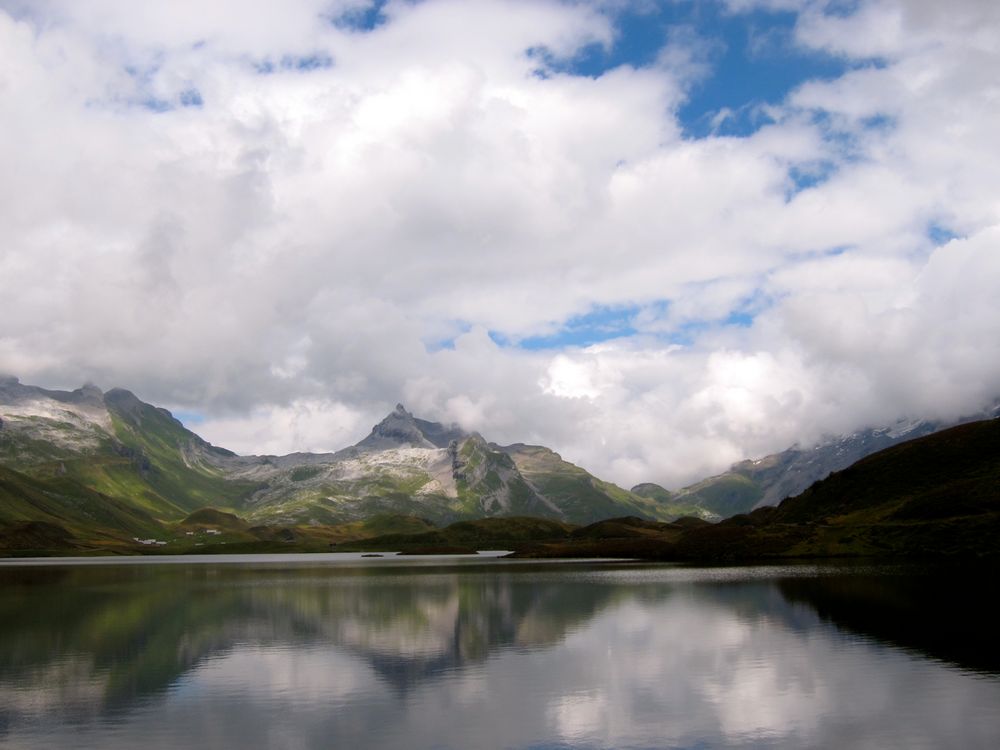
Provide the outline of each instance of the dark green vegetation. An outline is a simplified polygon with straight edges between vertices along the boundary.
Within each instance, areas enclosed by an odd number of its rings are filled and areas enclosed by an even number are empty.
[[[361,540],[349,542],[337,546],[337,551],[351,551],[362,550],[411,552],[415,550],[445,552],[451,549],[520,549],[527,543],[568,538],[576,527],[566,523],[535,517],[503,517],[457,522],[441,529],[427,530],[416,534],[398,533],[384,534]]]
[[[730,559],[776,556],[996,557],[1000,548],[1000,420],[990,420],[963,425],[886,449],[837,472],[775,508],[763,508],[687,534],[668,554],[679,558]]]
[[[0,466],[0,555],[5,549],[16,549],[25,553],[56,549],[84,551],[101,548],[121,551],[131,547],[128,535],[144,537],[160,529],[160,524],[145,511],[119,499],[98,493],[67,477],[55,477],[48,481],[40,480]]]
[[[657,498],[676,515],[693,515],[718,520],[754,510],[759,507],[774,506],[786,498],[798,495],[833,472],[843,470],[865,457],[898,444],[934,433],[949,426],[996,417],[1000,412],[1000,407],[995,406],[980,413],[949,423],[926,421],[911,422],[903,421],[889,427],[864,429],[852,434],[826,440],[808,449],[796,447],[755,460],[747,460],[736,463],[727,471],[671,493],[656,485],[649,484],[634,486],[631,492]]]
[[[594,525],[605,533],[579,530],[573,538],[522,549],[521,556],[615,556],[631,548],[635,557],[670,560],[730,561],[775,558],[809,558],[818,557],[997,558],[1000,554],[1000,420],[989,420],[956,427],[883,450],[813,485],[805,492],[774,507],[765,507],[712,525],[686,518],[669,525],[632,521],[623,529],[615,529],[616,521]],[[599,537],[584,544],[578,539],[585,534]]]

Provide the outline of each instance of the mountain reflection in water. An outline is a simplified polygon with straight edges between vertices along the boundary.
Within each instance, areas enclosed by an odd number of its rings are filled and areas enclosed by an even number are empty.
[[[1000,746],[1000,685],[994,620],[987,620],[973,578],[924,571],[793,568],[695,569],[646,565],[516,564],[494,561],[486,565],[165,565],[0,567],[0,743],[20,747],[238,746],[243,747],[881,747]]]

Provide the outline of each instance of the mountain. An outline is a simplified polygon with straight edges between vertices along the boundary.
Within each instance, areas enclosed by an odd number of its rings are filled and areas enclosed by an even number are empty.
[[[406,410],[402,404],[397,404],[394,410],[372,429],[371,433],[354,447],[360,450],[382,450],[403,447],[432,448],[447,448],[452,441],[461,440],[469,436],[455,426],[450,427],[416,418]]]
[[[598,479],[545,447],[520,444],[501,447],[478,434],[416,418],[400,404],[362,440],[334,454],[294,454],[282,457],[266,456],[235,457],[227,462],[229,476],[258,486],[241,505],[248,519],[260,523],[340,523],[380,513],[419,515],[441,523],[494,516],[533,516],[580,524],[618,515],[636,514],[649,518],[668,518],[660,504]]]
[[[809,449],[795,447],[755,460],[747,460],[734,464],[728,471],[671,493],[655,484],[644,484],[632,488],[631,492],[657,498],[672,513],[679,515],[694,515],[713,520],[719,520],[759,508],[776,505],[786,498],[796,496],[818,481],[853,464],[859,460],[891,446],[931,434],[950,426],[1000,415],[1000,405],[950,423],[922,420],[902,420],[891,426],[865,429],[848,435],[831,438]]]
[[[998,556],[1000,532],[1000,418],[960,425],[884,449],[834,473],[776,507],[766,506],[710,526],[690,530],[669,554],[676,557],[739,558],[779,555],[792,556],[866,555],[871,556]]]
[[[560,509],[562,519],[574,523],[583,524],[624,515],[634,515],[649,519],[672,520],[676,515],[655,499],[642,496],[592,476],[581,468],[562,459],[559,454],[544,447],[518,443],[507,446],[498,446],[498,450],[509,456],[513,463],[530,487],[550,505]]]
[[[156,533],[161,525],[145,511],[123,500],[101,494],[69,478],[55,478],[47,481],[36,479],[8,468],[0,467],[0,526],[11,527],[17,535],[29,535],[39,532],[61,534],[67,539],[94,534],[105,541],[113,540],[125,534],[144,538]]]
[[[106,496],[119,498],[155,517],[165,519],[178,518],[199,507],[238,505],[254,485],[229,478],[224,464],[236,454],[211,445],[187,429],[167,411],[144,403],[127,390],[113,389],[105,393],[92,384],[73,391],[55,391],[21,384],[15,378],[0,379],[0,465],[40,480],[69,481]]]
[[[519,557],[630,557],[673,561],[730,562],[777,558],[827,558],[834,557],[907,558],[999,561],[1000,553],[1000,419],[995,418],[961,425],[891,446],[821,480],[796,497],[712,524],[692,518],[663,523],[626,519],[610,520],[517,548]]]
[[[129,391],[117,388],[104,392],[92,384],[72,391],[48,390],[3,377],[0,381],[0,486],[0,524],[52,523],[74,537],[153,537],[202,507],[236,513],[250,525],[283,526],[344,524],[380,515],[411,515],[439,523],[496,516],[533,516],[578,524],[626,514],[661,520],[672,517],[657,500],[636,494],[599,479],[545,447],[520,444],[500,446],[475,433],[416,418],[400,404],[354,446],[328,454],[296,453],[284,456],[242,456],[212,445],[187,429],[166,410],[143,402]]]

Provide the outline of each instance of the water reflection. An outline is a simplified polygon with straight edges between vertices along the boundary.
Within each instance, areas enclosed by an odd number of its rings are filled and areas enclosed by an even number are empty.
[[[930,567],[918,572],[902,569],[879,575],[848,574],[830,577],[786,579],[780,582],[780,590],[787,601],[806,604],[823,619],[891,645],[905,647],[927,656],[977,671],[1000,674],[1000,649],[997,645],[997,635],[1000,631],[1000,611],[992,608],[988,593],[993,589],[993,576],[959,568],[943,569]]]
[[[1000,746],[1000,682],[995,673],[996,649],[984,638],[958,657],[912,627],[913,619],[935,607],[912,577],[897,575],[801,575],[803,571],[695,571],[665,567],[513,565],[494,566],[299,568],[152,565],[91,568],[0,568],[0,740],[21,747],[241,746],[246,747],[883,747]],[[982,671],[977,675],[925,658],[924,654]],[[887,603],[894,616],[872,614],[874,602]],[[978,608],[965,599],[966,615]]]

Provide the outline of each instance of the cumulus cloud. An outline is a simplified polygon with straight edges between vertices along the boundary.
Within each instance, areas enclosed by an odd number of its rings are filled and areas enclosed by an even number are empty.
[[[129,387],[148,400],[204,415],[199,432],[239,451],[330,450],[354,441],[399,399],[423,417],[458,422],[500,442],[541,441],[598,474],[625,484],[653,480],[674,487],[743,458],[902,417],[949,417],[978,408],[1000,391],[1000,265],[1000,155],[992,125],[1000,120],[996,10],[989,4],[867,0],[836,14],[822,3],[780,4],[797,12],[790,43],[844,63],[842,74],[806,81],[767,108],[767,124],[741,136],[687,136],[679,113],[689,94],[714,74],[711,33],[688,27],[664,34],[660,52],[648,66],[616,65],[591,76],[574,73],[573,62],[592,49],[610,50],[622,40],[615,14],[639,4],[507,0],[388,2],[371,30],[355,23],[373,4],[357,0],[211,4],[0,0],[0,276],[6,304],[0,325],[0,368],[31,382],[64,387],[86,380]],[[566,323],[602,309],[630,310],[626,335],[588,346],[557,343]],[[726,4],[736,19],[776,5],[741,1]],[[536,336],[556,337],[547,349],[524,345]]]

